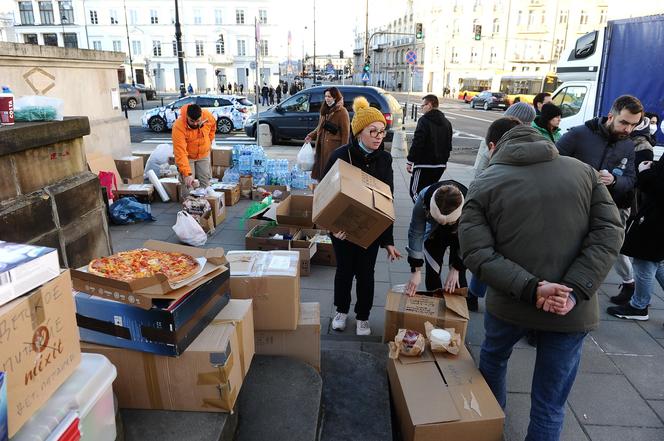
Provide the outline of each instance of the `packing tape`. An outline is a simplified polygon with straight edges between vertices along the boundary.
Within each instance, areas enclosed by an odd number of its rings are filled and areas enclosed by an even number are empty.
[[[163,401],[159,384],[159,381],[156,364],[156,356],[148,353],[142,353],[144,374],[150,404],[153,409],[163,409]]]
[[[443,298],[437,298],[421,295],[412,297],[402,294],[399,304],[399,310],[400,314],[396,314],[397,329],[408,329],[405,325],[405,319],[407,314],[412,314],[425,315],[432,324],[436,327],[443,327],[445,322],[446,314],[447,309]],[[424,327],[424,321],[420,324]]]
[[[234,326],[237,334],[239,347],[239,351],[240,365],[242,370],[242,374],[244,377],[246,370],[244,355],[244,341],[242,321],[231,319],[214,319],[210,324],[210,326],[217,325],[230,324]]]
[[[217,385],[224,384],[228,382],[231,371],[234,365],[234,357],[232,356],[228,358],[227,363],[223,366],[219,366],[214,370],[209,372],[201,373],[197,374],[197,385],[201,386],[208,385]]]
[[[203,401],[202,408],[210,407],[229,411],[233,414],[233,406],[236,401],[238,393],[238,389],[230,385],[230,382],[224,384],[219,386],[218,390],[221,398],[215,399],[208,398],[201,400]]]

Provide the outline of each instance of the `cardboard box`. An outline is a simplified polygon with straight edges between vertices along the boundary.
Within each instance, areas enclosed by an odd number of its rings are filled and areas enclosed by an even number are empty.
[[[0,241],[0,306],[36,288],[60,275],[60,268],[57,250],[53,248]]]
[[[255,350],[255,339],[252,299],[231,299],[229,302],[215,318],[209,326],[224,324],[234,324],[237,330],[240,347],[240,363],[242,368],[243,378],[247,376]]]
[[[154,186],[151,184],[122,184],[118,185],[118,189],[113,191],[120,196],[131,196],[144,197],[148,199],[148,200],[152,200],[154,195]]]
[[[225,173],[230,167],[224,166],[219,166],[213,165],[211,169],[213,178],[222,179]]]
[[[66,270],[57,277],[31,292],[0,307],[0,321],[3,330],[0,334],[0,357],[2,364],[0,369],[6,373],[7,391],[8,433],[11,438],[21,427],[49,398],[77,367],[80,361],[79,333],[75,325],[75,313],[70,272]]]
[[[311,264],[313,265],[336,266],[336,259],[333,246],[331,242],[325,241],[327,242],[316,242],[316,253],[311,258]],[[298,235],[296,240],[292,242],[291,246],[297,248],[303,248],[305,243],[301,242],[307,238],[312,238],[318,235],[323,235],[329,237],[329,233],[327,230],[313,229],[302,229]]]
[[[252,190],[252,200],[257,201],[261,201],[267,196],[266,193],[268,193],[273,196],[273,201],[280,201],[285,199],[291,194],[288,190],[287,186],[281,185],[263,185],[254,187]],[[274,194],[278,191],[277,195]]]
[[[250,174],[245,176],[240,176],[239,184],[240,188],[240,192],[241,198],[247,199],[251,199],[251,194],[253,186],[253,178]]]
[[[228,256],[231,272],[231,297],[237,299],[253,299],[254,317],[254,325],[256,330],[296,330],[299,316],[300,296],[299,253],[292,251],[230,251]]]
[[[77,312],[76,316],[82,341],[170,356],[176,356],[182,354],[192,342],[228,302],[230,286],[228,270],[218,273],[206,282],[178,299],[165,299],[155,300],[152,308],[148,310],[79,292],[75,294]]]
[[[180,252],[191,255],[195,258],[205,258],[206,262],[201,271],[194,276],[176,284],[171,285],[163,274],[157,274],[153,276],[126,282],[110,279],[89,273],[86,266],[72,271],[73,284],[75,289],[85,293],[136,306],[145,309],[150,309],[153,304],[153,298],[172,299],[178,299],[195,288],[207,282],[219,271],[226,271],[226,261],[223,248],[212,248],[206,249],[175,244],[160,241],[150,240],[144,243],[144,248],[170,252]]]
[[[197,221],[204,231],[205,233],[209,234],[213,234],[215,230],[214,218],[211,210],[202,215],[192,215]]]
[[[92,172],[98,175],[100,171],[105,171],[112,172],[115,176],[118,188],[119,189],[113,191],[119,196],[126,195],[135,195],[139,197],[145,197],[149,199],[152,199],[154,191],[152,184],[124,184],[122,178],[119,173],[114,160],[110,155],[101,155],[91,158],[89,157],[87,161],[89,167]]]
[[[444,440],[467,441],[503,441],[504,414],[489,387],[479,371],[466,347],[462,345],[458,356],[434,354],[428,351],[421,357],[401,357],[395,360],[388,359],[387,368],[392,398],[404,441],[425,441]]]
[[[364,248],[369,246],[395,221],[395,213],[391,191],[388,185],[370,175],[342,160],[337,161],[316,188],[314,193],[312,218],[315,224],[330,231],[345,231],[348,235],[348,240]]]
[[[232,411],[243,382],[242,362],[242,346],[239,339],[238,326],[230,323],[207,326],[183,354],[176,358],[141,353],[131,350],[84,344],[84,351],[98,353],[107,357],[117,367],[117,377],[113,387],[120,408],[155,409],[185,411],[228,412]]]
[[[215,191],[224,193],[225,202],[225,206],[232,206],[239,202],[240,198],[240,188],[239,184],[229,184],[217,183],[212,186]]]
[[[223,222],[226,217],[226,212],[224,202],[224,198],[221,194],[220,197],[206,197],[206,198],[210,204],[212,216],[214,227],[219,226]]]
[[[296,237],[299,231],[299,228],[279,226],[255,226],[245,237],[245,249],[250,250],[270,251],[273,250],[290,250],[292,239]],[[284,239],[273,239],[272,237],[277,234],[284,236]]]
[[[434,297],[419,293],[412,297],[393,291],[389,291],[386,297],[383,342],[392,341],[400,329],[409,329],[425,334],[424,323],[429,320],[435,327],[446,328],[454,328],[457,333],[461,334],[462,343],[465,339],[469,315],[465,297],[454,294],[445,293],[443,297]]]
[[[248,233],[250,231],[257,226],[276,226],[276,221],[275,221],[268,219],[262,219],[248,218],[250,219],[243,220],[245,228],[245,229]]]
[[[138,156],[126,156],[115,160],[116,167],[121,177],[124,178],[130,179],[132,178],[143,177],[144,171],[144,167],[143,158]]]
[[[277,205],[277,223],[281,225],[293,225],[308,228],[313,228],[314,224],[311,217],[313,202],[313,196],[309,195],[300,195],[292,194]]]
[[[0,372],[0,441],[7,441],[9,437],[8,432],[8,426],[7,403],[7,385],[6,376],[4,372]]]
[[[296,330],[292,331],[257,331],[255,334],[256,354],[277,355],[288,356],[302,361],[310,365],[320,372],[320,307],[319,303],[300,303],[300,315]]]
[[[143,167],[144,167],[152,153],[151,151],[134,151],[133,153],[132,151],[132,156],[134,156],[141,157],[143,161]]]
[[[140,176],[132,178],[123,178],[123,184],[129,185],[142,184],[144,183],[144,179],[143,175]]]
[[[232,161],[233,147],[227,146],[217,146],[211,148],[211,162],[213,166],[221,166],[228,167],[232,166]]]
[[[300,272],[301,276],[306,276],[310,275],[311,269],[311,261],[317,252],[317,243],[313,241],[307,240],[307,236],[302,234],[302,229],[295,237],[291,244],[291,250],[300,252]]]
[[[182,201],[180,198],[183,185],[178,178],[172,177],[164,178],[158,179],[161,183],[169,197],[171,201],[176,202]]]

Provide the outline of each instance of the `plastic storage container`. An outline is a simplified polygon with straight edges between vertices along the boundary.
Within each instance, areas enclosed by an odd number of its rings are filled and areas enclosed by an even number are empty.
[[[83,353],[79,367],[30,420],[12,437],[11,441],[73,441],[77,440],[92,441],[114,441],[116,437],[116,424],[112,385],[116,377],[116,369],[107,358],[101,355]]]

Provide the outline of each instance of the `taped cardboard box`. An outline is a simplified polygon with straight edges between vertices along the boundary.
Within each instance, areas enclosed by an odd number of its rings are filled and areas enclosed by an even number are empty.
[[[213,166],[221,166],[228,167],[232,166],[232,160],[233,148],[229,146],[216,146],[211,148],[211,162]]]
[[[276,226],[255,226],[245,237],[245,249],[250,250],[270,251],[273,250],[290,250],[292,239],[296,237],[300,230],[296,227]],[[281,239],[274,239],[275,234],[284,237]]]
[[[320,356],[320,306],[318,302],[300,303],[300,315],[296,330],[290,331],[256,331],[255,336],[256,354],[269,355],[278,355],[292,357],[308,364],[320,372],[321,365]]]
[[[232,206],[238,203],[241,197],[239,184],[232,184],[216,183],[211,186],[215,191],[224,193],[225,203],[226,206]]]
[[[311,217],[313,204],[313,196],[309,195],[291,194],[291,195],[278,204],[276,211],[277,223],[281,225],[290,225],[299,226],[305,228],[313,228],[314,224]]]
[[[255,337],[252,299],[231,299],[229,302],[215,318],[209,326],[213,326],[223,324],[235,324],[240,345],[240,360],[243,374],[243,378],[247,376],[255,350]]]
[[[295,330],[298,325],[300,297],[299,253],[294,251],[230,251],[227,256],[231,271],[231,297],[239,299],[253,299],[254,317],[254,326],[256,330]]]
[[[79,365],[80,359],[79,333],[75,323],[75,308],[71,293],[72,285],[69,271],[64,271],[57,277],[38,288],[0,307],[0,323],[5,331],[0,332],[0,355],[2,363],[0,370],[5,372],[7,385],[7,401],[8,433],[11,438],[49,398]]]
[[[456,332],[460,334],[463,343],[465,338],[469,317],[466,300],[462,295],[445,293],[443,297],[434,297],[420,293],[410,297],[402,293],[390,290],[387,295],[385,307],[385,316],[383,336],[383,342],[392,341],[400,329],[409,329],[425,334],[424,322],[429,321],[436,327],[443,328],[454,328]]]
[[[131,350],[85,344],[82,350],[104,355],[117,367],[117,377],[113,387],[120,408],[151,409],[185,411],[227,412],[232,411],[243,382],[241,355],[241,348],[236,325],[229,323],[209,326],[200,334],[183,354],[176,358],[141,353]]]
[[[287,186],[283,185],[264,185],[258,186],[252,189],[252,200],[257,201],[262,201],[266,197],[271,195],[274,201],[280,201],[286,199],[290,194]]]
[[[345,231],[348,236],[348,240],[364,248],[369,246],[395,221],[395,213],[391,191],[388,185],[370,175],[342,160],[337,161],[316,188],[314,193],[312,218],[315,224],[330,231]]]
[[[204,283],[179,298],[171,299],[162,298],[154,299],[149,310],[79,292],[75,293],[76,309],[76,317],[82,341],[170,356],[180,355],[213,319],[229,301],[230,293],[229,272],[218,270]]]
[[[87,272],[87,266],[71,271],[74,288],[79,291],[111,300],[125,303],[147,309],[152,307],[152,299],[169,294],[165,299],[172,299],[181,297],[203,283],[207,282],[214,272],[220,270],[225,272],[227,262],[223,248],[212,248],[206,249],[153,240],[144,242],[143,248],[169,252],[181,252],[197,258],[205,259],[205,263],[199,273],[177,284],[170,284],[165,276],[161,274],[126,282],[110,279]]]
[[[115,160],[116,167],[121,177],[124,178],[130,179],[132,178],[143,177],[144,171],[144,165],[143,158],[138,156],[125,156]]]
[[[388,359],[387,368],[392,398],[404,441],[433,441],[444,440],[467,441],[503,441],[504,414],[465,346],[461,344],[461,352],[456,356],[445,354],[426,352],[420,357],[400,357],[396,359]]]

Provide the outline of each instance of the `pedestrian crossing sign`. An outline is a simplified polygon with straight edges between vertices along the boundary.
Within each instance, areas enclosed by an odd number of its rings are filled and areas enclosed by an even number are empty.
[[[369,82],[370,80],[370,74],[366,72],[364,72],[361,77],[361,81],[364,82]]]

